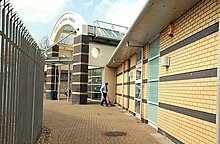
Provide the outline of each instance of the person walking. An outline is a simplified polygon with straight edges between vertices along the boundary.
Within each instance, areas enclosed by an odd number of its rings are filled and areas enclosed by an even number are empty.
[[[108,108],[107,98],[106,100],[108,90],[107,85],[108,87],[108,83],[106,83],[102,85],[100,89],[101,94],[102,92],[102,96],[101,105],[103,106],[104,101],[105,103]]]

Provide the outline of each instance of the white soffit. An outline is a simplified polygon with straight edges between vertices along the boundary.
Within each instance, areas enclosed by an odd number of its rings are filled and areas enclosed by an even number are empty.
[[[151,39],[157,35],[164,29],[172,22],[173,22],[200,1],[201,0],[148,0],[140,13],[132,25],[129,29],[127,33],[123,38],[117,47],[113,54],[109,60],[107,65],[110,67],[118,67],[123,62],[136,52],[136,50],[139,48],[135,47],[127,47],[126,44],[128,40],[130,44],[130,45],[134,45],[143,46],[151,40],[149,39]]]

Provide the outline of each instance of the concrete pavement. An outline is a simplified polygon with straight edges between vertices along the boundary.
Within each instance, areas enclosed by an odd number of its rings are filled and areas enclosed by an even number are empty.
[[[66,102],[66,100],[55,101],[49,100],[44,100],[44,125],[48,128],[51,133],[50,140],[51,141],[47,143],[56,144],[173,144],[170,140],[160,134],[156,132],[156,130],[147,124],[141,123],[139,119],[133,116],[129,113],[119,107],[110,107],[100,106],[99,103],[90,102],[86,105],[72,105],[71,102]]]

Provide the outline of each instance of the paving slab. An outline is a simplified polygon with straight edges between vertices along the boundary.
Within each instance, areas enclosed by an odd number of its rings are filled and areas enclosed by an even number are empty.
[[[96,102],[90,102],[86,105],[82,105],[74,104],[65,100],[44,100],[44,125],[50,130],[51,134],[50,142],[48,143],[55,144],[173,144],[170,140],[158,133],[156,129],[147,124],[141,123],[139,119],[126,111],[117,106],[105,107]]]

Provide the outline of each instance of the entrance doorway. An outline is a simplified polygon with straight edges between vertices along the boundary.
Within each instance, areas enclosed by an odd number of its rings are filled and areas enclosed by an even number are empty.
[[[91,67],[90,65],[88,72],[88,99],[93,100],[101,101],[101,95],[100,90],[102,83],[102,78],[103,68]]]
[[[142,95],[141,96],[142,84],[142,50],[141,50],[137,52],[136,63],[136,72],[135,87],[135,99],[134,97],[135,103],[135,112],[138,117],[140,116],[141,103],[141,99]]]

